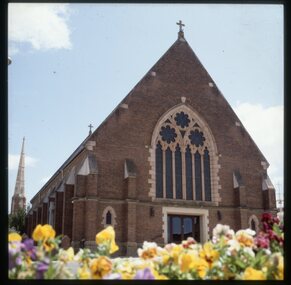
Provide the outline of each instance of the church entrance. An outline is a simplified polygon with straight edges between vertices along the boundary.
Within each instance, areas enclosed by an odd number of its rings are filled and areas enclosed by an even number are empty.
[[[199,216],[177,215],[168,215],[168,242],[179,243],[181,243],[184,239],[185,241],[188,237],[192,237],[198,242],[200,242],[200,218]]]

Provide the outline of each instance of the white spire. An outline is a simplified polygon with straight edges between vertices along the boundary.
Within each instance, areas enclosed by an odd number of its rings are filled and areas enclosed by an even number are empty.
[[[24,147],[25,137],[23,137],[20,159],[18,169],[14,193],[12,200],[11,211],[13,213],[17,212],[20,209],[24,209],[26,200],[25,197],[24,179],[25,161]]]

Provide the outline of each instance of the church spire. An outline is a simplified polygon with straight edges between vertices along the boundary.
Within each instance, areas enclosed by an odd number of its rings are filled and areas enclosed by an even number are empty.
[[[185,24],[183,24],[181,20],[178,20],[180,21],[175,24],[179,25],[178,39],[184,39],[184,32],[182,28],[182,26],[185,26]]]
[[[25,136],[23,139],[19,164],[15,187],[14,194],[12,198],[11,213],[14,214],[19,210],[21,209],[25,209],[25,205],[26,201],[24,187],[24,175],[25,161],[24,148]]]

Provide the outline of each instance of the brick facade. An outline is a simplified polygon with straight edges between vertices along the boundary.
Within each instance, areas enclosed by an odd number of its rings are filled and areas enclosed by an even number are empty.
[[[254,216],[258,217],[266,210],[275,211],[275,199],[274,190],[270,184],[264,190],[262,185],[267,183],[267,161],[249,135],[236,115],[188,44],[183,38],[179,38],[124,99],[105,121],[91,134],[86,139],[49,181],[32,199],[33,209],[46,197],[55,196],[55,215],[54,226],[58,234],[66,235],[71,241],[74,247],[79,248],[81,240],[85,239],[85,246],[94,247],[95,234],[104,228],[104,210],[109,207],[114,208],[116,239],[122,255],[134,255],[138,246],[144,241],[154,241],[160,244],[167,242],[167,215],[174,213],[200,216],[201,225],[201,238],[205,239],[211,235],[213,227],[218,223],[227,224],[236,230],[249,227],[249,217]],[[211,201],[161,198],[156,198],[155,145],[155,135],[159,133],[159,126],[169,113],[178,110],[187,112],[197,120],[209,143],[211,183]],[[187,180],[183,177],[183,192]],[[240,179],[235,176],[238,172]],[[62,184],[62,191],[58,188]]]

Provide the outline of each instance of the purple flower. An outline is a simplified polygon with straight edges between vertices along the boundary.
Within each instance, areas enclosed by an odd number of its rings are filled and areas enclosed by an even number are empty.
[[[49,266],[49,259],[46,259],[40,262],[38,262],[36,270],[36,278],[38,279],[42,279],[44,278],[44,274],[47,270]]]
[[[150,269],[148,268],[146,268],[142,270],[138,270],[134,278],[133,279],[151,280],[154,280],[155,278],[152,273]]]
[[[32,260],[36,260],[36,247],[34,245],[34,241],[31,239],[27,239],[25,240],[24,240],[22,244],[23,246],[22,245],[22,250],[26,252],[27,254],[31,259]]]
[[[19,260],[19,254],[21,250],[21,242],[15,241],[9,243],[9,248],[8,252],[9,256],[9,270],[21,264],[21,262]]]
[[[19,253],[21,250],[22,245],[21,242],[15,241],[14,242],[10,242],[9,245],[9,254],[11,254],[13,256]]]
[[[16,265],[15,261],[15,257],[9,252],[9,270],[13,269]]]
[[[17,256],[15,259],[15,262],[16,266],[20,266],[22,263],[22,257],[21,256]]]

